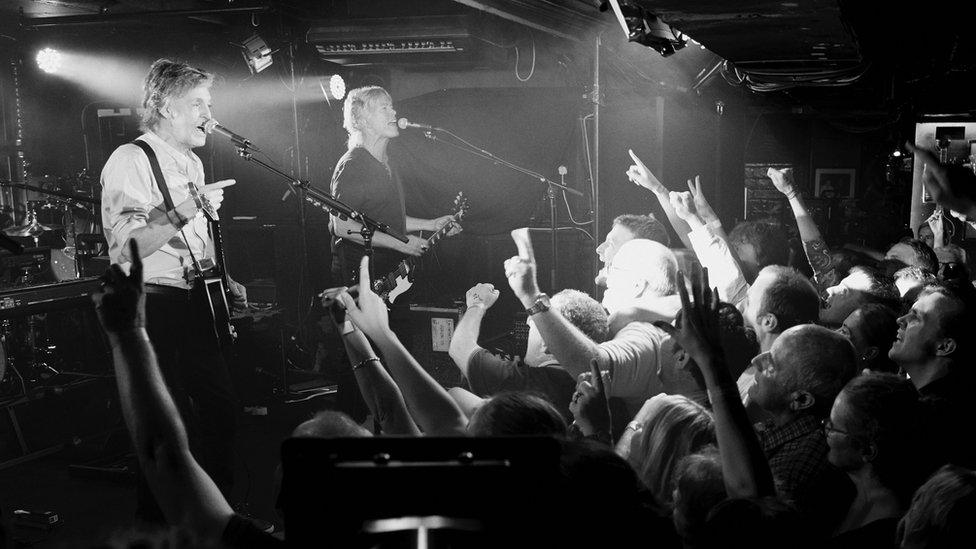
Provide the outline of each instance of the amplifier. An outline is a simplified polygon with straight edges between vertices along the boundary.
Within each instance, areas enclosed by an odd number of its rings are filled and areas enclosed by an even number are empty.
[[[412,304],[408,307],[392,308],[390,314],[391,327],[404,345],[425,370],[440,384],[446,388],[460,386],[463,382],[461,373],[448,354],[450,342],[460,316],[460,306],[452,308],[417,304]]]

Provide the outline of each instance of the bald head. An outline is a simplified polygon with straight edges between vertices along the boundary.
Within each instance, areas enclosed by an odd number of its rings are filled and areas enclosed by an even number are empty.
[[[622,245],[613,260],[608,285],[615,274],[623,275],[617,279],[637,279],[647,283],[643,295],[654,296],[664,296],[676,294],[675,284],[677,269],[677,260],[669,248],[657,242],[646,239],[634,239]]]

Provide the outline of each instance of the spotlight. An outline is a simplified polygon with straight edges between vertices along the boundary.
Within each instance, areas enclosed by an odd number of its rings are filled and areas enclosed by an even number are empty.
[[[902,155],[902,153],[900,149],[895,149],[892,154],[893,157],[901,157]]]
[[[272,54],[273,52],[267,44],[259,35],[255,34],[239,45],[242,49],[242,55],[250,70],[251,74],[257,74],[270,66],[273,62]]]
[[[609,4],[617,18],[629,41],[641,44],[659,52],[662,56],[666,57],[685,47],[688,40],[686,36],[661,20],[654,14],[628,0],[609,0]]]
[[[36,59],[39,68],[45,72],[50,73],[55,73],[61,68],[62,62],[62,57],[61,53],[54,49],[50,48],[45,48],[38,52]]]
[[[341,100],[345,97],[346,91],[346,85],[344,80],[339,74],[333,74],[329,80],[329,93],[335,100]]]

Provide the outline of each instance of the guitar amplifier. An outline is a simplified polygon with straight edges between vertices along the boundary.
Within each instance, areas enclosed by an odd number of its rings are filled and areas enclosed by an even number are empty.
[[[425,370],[440,384],[446,388],[460,386],[463,382],[462,374],[449,355],[449,345],[460,316],[461,304],[454,308],[440,307],[422,304],[412,304],[407,307],[393,307],[390,312],[390,325],[404,345]]]

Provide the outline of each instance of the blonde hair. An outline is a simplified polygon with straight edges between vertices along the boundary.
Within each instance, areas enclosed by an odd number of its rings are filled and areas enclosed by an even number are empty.
[[[209,86],[213,83],[214,75],[207,71],[189,66],[188,64],[167,59],[158,59],[152,64],[143,84],[144,94],[143,103],[144,111],[141,122],[141,128],[146,131],[156,129],[162,117],[161,110],[168,100],[182,97],[191,90],[202,85]]]
[[[376,100],[386,97],[390,97],[389,93],[383,88],[378,86],[366,86],[349,91],[344,102],[343,115],[343,126],[350,136],[347,143],[349,150],[362,144],[362,131],[359,126],[363,116],[363,112],[369,108]]]
[[[673,491],[679,461],[711,444],[716,444],[714,421],[710,412],[704,407],[682,395],[668,395],[662,397],[665,401],[659,411],[647,420],[643,426],[638,452],[630,456],[632,464],[653,497],[658,514],[664,516],[671,514],[673,507]]]

